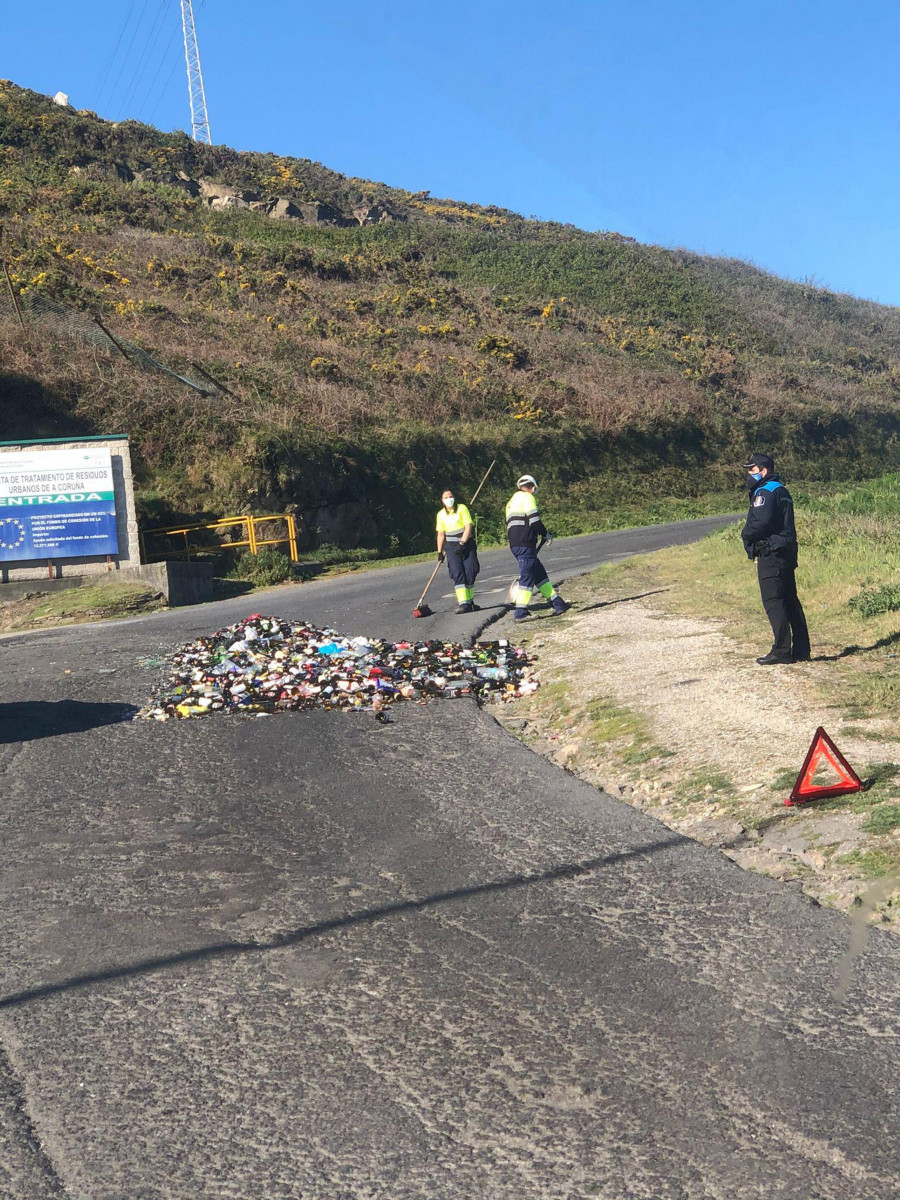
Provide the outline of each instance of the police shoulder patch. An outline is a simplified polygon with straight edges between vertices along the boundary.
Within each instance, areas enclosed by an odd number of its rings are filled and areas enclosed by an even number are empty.
[[[758,492],[755,496],[753,500],[753,507],[759,507],[764,505],[766,501],[766,497],[762,492]]]

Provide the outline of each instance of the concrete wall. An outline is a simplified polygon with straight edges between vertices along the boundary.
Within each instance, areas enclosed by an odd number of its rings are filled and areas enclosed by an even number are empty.
[[[168,561],[123,568],[117,578],[138,580],[157,588],[171,607],[207,602],[213,598],[213,567],[211,562],[190,562]]]
[[[89,575],[74,575],[51,579],[22,580],[0,585],[0,601],[13,601],[35,594],[46,594],[91,585],[110,583],[121,580],[145,583],[159,592],[171,607],[207,602],[213,598],[213,568],[210,562],[188,562],[170,561],[136,566],[124,566],[113,572]]]
[[[120,437],[38,441],[7,442],[0,445],[0,455],[42,448],[57,450],[76,449],[86,444],[92,447],[108,447],[111,453],[119,553],[108,565],[106,558],[77,557],[54,560],[50,575],[46,560],[28,562],[0,564],[0,598],[3,594],[1,584],[24,580],[44,580],[74,576],[101,575],[128,566],[140,566],[140,552],[138,526],[135,510],[129,439]]]

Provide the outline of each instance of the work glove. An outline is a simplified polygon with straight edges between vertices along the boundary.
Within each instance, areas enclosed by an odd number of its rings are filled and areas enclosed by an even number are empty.
[[[442,550],[437,553],[438,562],[443,562],[445,559],[445,552]]]

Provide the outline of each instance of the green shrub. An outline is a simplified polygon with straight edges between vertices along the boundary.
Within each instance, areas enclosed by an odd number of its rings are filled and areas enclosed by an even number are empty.
[[[310,556],[323,566],[328,566],[346,563],[357,563],[371,561],[378,557],[378,550],[358,548],[352,549],[344,549],[324,542]]]
[[[864,617],[870,617],[900,610],[900,585],[885,584],[880,586],[867,589],[859,593],[848,601],[849,607]]]
[[[245,550],[237,559],[228,575],[232,578],[247,580],[258,586],[271,586],[288,580],[295,577],[294,565],[286,555],[270,548],[264,548],[257,555]]]

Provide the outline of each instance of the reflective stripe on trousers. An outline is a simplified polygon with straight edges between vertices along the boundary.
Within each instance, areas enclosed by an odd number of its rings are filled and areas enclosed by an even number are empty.
[[[519,578],[515,594],[516,610],[527,610],[531,600],[534,588],[537,587],[546,600],[552,601],[558,594],[550,581],[546,570],[538,557],[536,547],[510,547],[518,562],[519,568]]]
[[[445,542],[446,559],[449,573],[454,583],[457,602],[461,604],[471,602],[474,597],[474,586],[477,570],[476,544],[471,539],[464,544]]]

